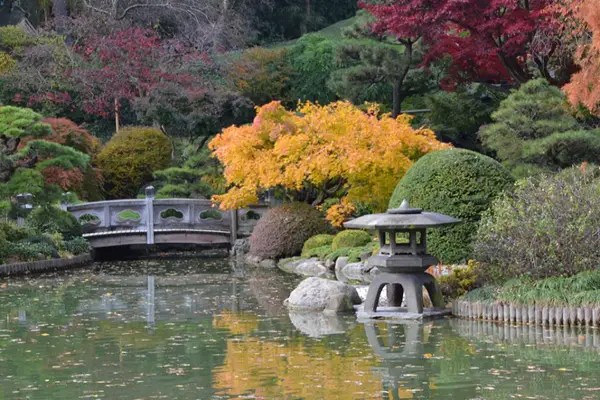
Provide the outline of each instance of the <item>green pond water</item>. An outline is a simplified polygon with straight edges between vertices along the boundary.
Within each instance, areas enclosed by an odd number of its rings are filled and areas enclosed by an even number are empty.
[[[281,304],[298,280],[282,273],[234,266],[225,260],[192,258],[104,263],[76,271],[25,278],[13,278],[0,280],[0,399],[372,399],[600,399],[600,334],[594,331],[554,330],[447,319],[423,324],[358,323],[354,316],[330,317],[289,313]]]

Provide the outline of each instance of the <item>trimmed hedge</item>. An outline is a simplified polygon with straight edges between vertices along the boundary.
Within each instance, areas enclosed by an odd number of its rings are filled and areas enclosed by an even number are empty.
[[[344,230],[336,235],[332,243],[332,247],[334,251],[339,250],[343,248],[350,248],[366,246],[368,244],[372,241],[372,237],[367,232],[359,230]]]
[[[300,255],[304,258],[311,258],[316,257],[320,259],[321,260],[325,260],[328,254],[332,253],[333,251],[330,245],[325,245],[325,246],[313,248],[307,250],[303,250],[302,255]]]
[[[168,138],[158,129],[147,127],[127,127],[116,133],[98,155],[97,162],[104,175],[106,192],[109,198],[135,198],[139,188],[146,183],[152,181],[154,171],[165,169],[169,166],[171,158],[171,146]]]
[[[302,251],[302,256],[304,257],[314,249],[321,248],[326,246],[330,248],[335,236],[330,234],[320,234],[314,236],[310,238],[304,243]]]
[[[326,233],[331,230],[330,226],[322,217],[319,211],[305,203],[289,203],[269,210],[258,222],[250,238],[250,254],[265,259],[277,259],[295,256],[301,253],[304,243],[310,238],[318,234]]]
[[[408,200],[412,207],[422,208],[426,211],[442,213],[459,219],[464,222],[458,225],[430,230],[428,234],[428,251],[443,263],[456,263],[469,259],[472,253],[472,240],[477,230],[481,214],[488,209],[491,203],[499,194],[512,187],[514,181],[510,173],[496,161],[489,157],[472,151],[461,149],[449,149],[427,154],[411,167],[396,187],[389,204],[390,209],[399,207],[404,199]]]

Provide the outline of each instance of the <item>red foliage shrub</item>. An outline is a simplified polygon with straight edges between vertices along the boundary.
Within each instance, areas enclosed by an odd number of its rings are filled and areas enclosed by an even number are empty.
[[[257,224],[250,239],[250,254],[266,259],[277,259],[299,255],[306,240],[315,235],[325,233],[330,233],[331,227],[322,217],[319,211],[305,203],[291,203],[270,209]]]

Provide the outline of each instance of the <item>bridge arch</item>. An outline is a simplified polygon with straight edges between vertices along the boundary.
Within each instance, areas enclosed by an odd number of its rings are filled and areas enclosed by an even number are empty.
[[[94,202],[69,205],[65,208],[82,224],[84,234],[93,248],[101,248],[117,246],[167,244],[233,244],[237,238],[249,236],[257,222],[264,214],[268,208],[268,204],[256,204],[240,210],[224,211],[218,209],[210,200],[198,199],[155,199],[151,189],[145,199],[130,199]]]

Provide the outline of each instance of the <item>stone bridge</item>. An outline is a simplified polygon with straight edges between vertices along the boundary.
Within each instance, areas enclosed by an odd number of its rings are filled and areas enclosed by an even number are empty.
[[[136,245],[173,244],[233,244],[237,238],[249,236],[258,221],[269,207],[265,204],[251,206],[243,209],[228,211],[220,211],[210,200],[196,199],[154,199],[153,188],[147,188],[145,199],[135,199],[93,202],[66,206],[67,210],[81,222],[84,234],[93,248]]]

